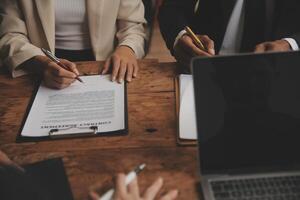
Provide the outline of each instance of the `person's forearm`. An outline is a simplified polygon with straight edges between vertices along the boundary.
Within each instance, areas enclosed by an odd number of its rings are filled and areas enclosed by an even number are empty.
[[[120,3],[118,18],[117,23],[117,31],[116,36],[118,40],[118,46],[128,46],[134,51],[137,58],[141,58],[145,55],[144,44],[146,39],[146,35],[144,26],[146,25],[146,21],[144,17],[144,6],[141,0],[122,0]]]
[[[175,40],[179,32],[183,30],[186,25],[189,25],[188,20],[194,13],[193,5],[194,7],[194,1],[187,0],[187,1],[176,0],[170,1],[172,0],[165,0],[162,5],[159,12],[159,20],[160,28],[162,35],[166,42],[168,48],[173,52],[173,48]]]
[[[130,26],[130,22],[120,22],[118,23],[123,25],[123,29],[118,30],[117,39],[118,37],[118,46],[127,46],[131,48],[134,52],[137,58],[143,58],[145,54],[145,50],[144,48],[145,44],[146,36],[144,28],[142,24],[131,23],[132,25],[131,24]],[[129,27],[130,27],[130,29],[126,28]],[[127,31],[122,31],[125,30]]]
[[[27,73],[31,73],[42,74],[43,70],[42,65],[41,63],[45,61],[50,60],[45,56],[37,55],[39,56],[35,56],[27,60],[20,65],[19,64],[18,68],[23,70],[27,72]]]
[[[19,4],[17,0],[2,0],[0,4],[1,19],[0,22],[0,58],[5,66],[7,66],[13,77],[17,77],[26,74],[19,66],[26,61],[33,57],[37,55],[43,55],[39,48],[33,45],[30,41],[28,37],[28,33],[26,24],[22,17],[22,12],[19,7]]]

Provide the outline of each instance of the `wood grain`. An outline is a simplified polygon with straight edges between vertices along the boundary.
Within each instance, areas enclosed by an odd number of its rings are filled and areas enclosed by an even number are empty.
[[[88,191],[93,188],[103,190],[111,185],[111,177],[118,172],[127,172],[137,165],[143,162],[147,163],[147,168],[139,178],[142,190],[153,181],[156,177],[161,176],[165,179],[165,186],[163,192],[172,188],[178,188],[180,192],[180,199],[197,199],[196,185],[197,181],[197,147],[177,147],[176,142],[176,123],[174,77],[177,72],[175,63],[159,63],[153,60],[139,60],[140,70],[139,77],[127,85],[128,91],[129,131],[128,136],[103,137],[79,139],[71,139],[24,143],[16,143],[16,137],[19,132],[28,105],[35,89],[38,85],[38,78],[33,75],[12,79],[4,70],[0,70],[0,148],[19,164],[25,164],[55,157],[63,157],[72,190],[76,199],[87,199]],[[77,64],[82,74],[90,74],[99,73],[104,62],[82,62]]]
[[[128,83],[128,93],[130,94],[134,93],[157,92],[174,91],[173,77],[176,73],[176,66],[174,63],[170,63],[158,64],[158,61],[154,59],[149,59],[147,60],[143,60],[139,61],[139,72],[138,77],[134,79],[131,83]],[[104,63],[99,61],[100,62],[81,62],[77,64],[82,74],[95,74],[100,73]]]

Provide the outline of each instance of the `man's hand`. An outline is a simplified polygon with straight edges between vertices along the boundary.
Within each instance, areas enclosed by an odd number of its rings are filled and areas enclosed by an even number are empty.
[[[106,61],[104,67],[102,71],[102,75],[108,73],[110,67],[112,66],[112,81],[116,80],[120,83],[124,80],[131,82],[132,78],[136,78],[138,73],[139,68],[135,54],[131,48],[126,46],[119,46],[115,51]]]
[[[184,34],[178,41],[174,48],[174,53],[175,57],[180,64],[188,68],[190,64],[191,59],[196,56],[207,56],[209,57],[215,55],[214,42],[214,41],[210,39],[207,35],[197,35],[197,36],[201,41],[207,50],[207,52],[200,49],[199,49],[193,41],[191,37],[190,37],[186,34]]]
[[[269,52],[276,51],[288,51],[292,50],[290,44],[285,40],[277,40],[275,41],[265,42],[257,45],[255,48],[254,52],[257,53]]]
[[[163,180],[162,178],[158,178],[150,187],[148,187],[144,194],[141,197],[139,189],[137,178],[135,179],[126,187],[125,180],[125,175],[123,174],[119,174],[116,178],[116,184],[115,182],[116,188],[116,190],[113,197],[113,200],[152,200],[156,199],[156,196],[163,185]],[[176,190],[171,190],[166,194],[159,198],[157,199],[162,200],[172,200],[176,199],[178,195],[178,191]],[[97,193],[91,191],[90,196],[92,200],[99,200],[100,198]]]

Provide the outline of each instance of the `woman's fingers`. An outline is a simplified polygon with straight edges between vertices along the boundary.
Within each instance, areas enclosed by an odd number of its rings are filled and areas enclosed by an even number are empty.
[[[8,158],[8,157],[5,153],[0,150],[0,165],[14,165],[14,162]]]
[[[115,81],[119,72],[121,63],[121,61],[118,57],[114,57],[113,55],[112,60],[113,64],[112,77],[112,81]]]
[[[152,200],[156,199],[156,197],[163,185],[163,180],[162,178],[158,178],[145,192],[142,198],[140,195],[139,188],[137,177],[126,186],[126,178],[125,174],[118,174],[114,180],[115,180],[115,191],[113,195],[112,199],[117,200]],[[160,198],[158,199],[163,200],[174,200],[178,195],[178,190],[171,190]],[[89,196],[92,200],[96,200],[100,199],[99,195],[98,194],[94,192],[90,192]]]
[[[53,79],[48,78],[50,79],[45,79],[45,81],[44,81],[46,86],[50,88],[57,89],[63,89],[71,85],[69,84],[65,84],[57,82]]]
[[[121,83],[125,80],[129,82],[132,81],[132,78],[136,77],[138,73],[138,67],[135,53],[134,52],[130,47],[126,46],[118,46],[115,51],[111,56],[105,63],[104,68],[102,72],[102,74],[108,72],[110,66],[114,67],[113,68],[112,71],[112,81],[113,81],[117,80],[120,84]]]
[[[118,82],[121,83],[123,82],[127,68],[128,63],[127,63],[123,61],[121,61],[119,72],[118,77]]]
[[[131,197],[132,195],[135,199],[139,199],[140,197],[139,188],[137,178],[135,178],[128,186],[128,191],[130,195]]]
[[[128,64],[126,75],[126,81],[131,82],[133,77],[134,68],[135,68],[134,64]]]
[[[79,72],[77,68],[75,63],[72,62],[65,59],[60,59],[60,62],[65,66],[72,72],[77,76],[79,76]]]
[[[60,59],[60,63],[64,66],[61,66],[58,64],[52,61],[48,58],[44,56],[38,56],[34,59],[39,63],[39,67],[43,70],[43,73],[44,77],[43,78],[46,85],[47,86],[51,88],[60,89],[67,87],[75,81],[75,79],[79,74],[79,72],[76,66],[76,64],[65,59]]]
[[[144,199],[147,200],[153,200],[163,185],[163,180],[161,177],[159,178],[148,188],[144,194]]]
[[[70,78],[66,78],[64,77],[49,75],[53,77],[51,78],[56,82],[60,84],[67,85],[69,85],[76,81],[76,79]]]
[[[100,198],[100,197],[97,193],[92,191],[92,192],[89,193],[90,199],[93,200],[99,200]]]
[[[159,199],[161,200],[173,200],[177,198],[178,194],[178,190],[172,190],[170,191],[166,194]]]
[[[73,72],[71,72],[59,66],[55,63],[53,62],[49,62],[46,69],[44,72],[44,79],[47,86],[53,88],[57,89],[61,89],[67,87],[75,81],[75,78],[78,76]]]
[[[61,67],[55,63],[53,62],[49,62],[47,66],[46,71],[48,71],[54,76],[68,78],[74,79],[78,76],[75,73]]]
[[[113,64],[112,77],[112,81],[113,81],[117,80],[120,84],[121,83],[125,80],[128,82],[131,82],[133,77],[134,78],[137,77],[138,71],[138,64],[134,62],[132,63],[125,60],[117,59],[113,59]],[[102,74],[105,74],[108,70],[106,67],[109,65],[107,64],[102,72]]]
[[[136,78],[138,76],[139,68],[138,63],[135,61],[133,64],[134,68],[133,69],[133,78]]]
[[[115,182],[116,188],[116,190],[114,194],[114,199],[124,199],[127,195],[128,192],[127,189],[125,182],[125,175],[123,174],[118,174],[116,178],[116,184]]]
[[[109,58],[105,61],[105,63],[101,73],[102,75],[106,74],[109,70],[111,63],[112,58],[111,57]]]

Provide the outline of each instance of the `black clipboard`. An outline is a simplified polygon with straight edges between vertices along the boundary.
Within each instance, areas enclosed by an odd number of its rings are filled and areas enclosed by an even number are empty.
[[[64,139],[81,138],[97,137],[110,136],[118,136],[127,135],[128,133],[128,114],[127,87],[127,83],[125,80],[124,85],[124,123],[125,125],[124,129],[122,129],[114,131],[103,132],[94,126],[84,127],[83,133],[79,133],[73,134],[71,132],[67,134],[56,134],[54,133],[58,133],[63,129],[51,129],[49,132],[49,136],[34,137],[22,136],[21,133],[25,124],[36,96],[40,85],[41,85],[42,81],[41,79],[36,86],[33,92],[33,94],[28,105],[20,127],[18,133],[16,140],[16,143],[31,142],[35,142],[53,140],[60,140]],[[71,127],[70,130],[75,127]],[[92,75],[90,76],[94,75],[96,74],[90,74]]]

